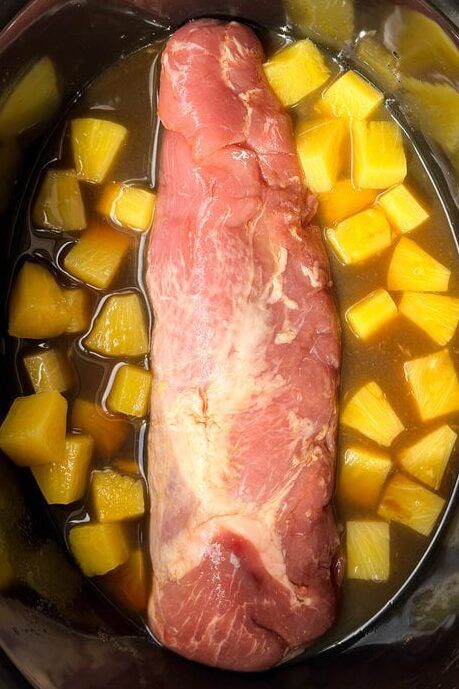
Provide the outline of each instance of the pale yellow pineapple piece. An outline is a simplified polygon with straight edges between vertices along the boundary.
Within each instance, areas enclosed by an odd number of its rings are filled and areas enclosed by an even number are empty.
[[[352,39],[354,30],[354,5],[353,0],[309,0],[305,2],[301,0],[283,0],[283,4],[291,18],[296,30],[308,34],[312,31],[318,35],[323,42],[342,48],[342,43]]]
[[[83,498],[88,480],[89,468],[93,451],[94,442],[91,436],[71,434],[66,437],[64,458],[62,462],[48,464],[32,468],[32,472],[42,493],[48,504],[58,504],[67,505]]]
[[[101,455],[110,455],[116,452],[123,444],[127,436],[128,426],[125,421],[107,416],[101,407],[95,403],[79,398],[73,403],[71,418],[72,427],[92,436],[97,450]]]
[[[96,224],[87,229],[78,241],[72,247],[64,259],[64,268],[73,276],[99,289],[107,289],[115,278],[120,268],[123,259],[130,246],[130,239],[124,234],[103,225]]]
[[[355,188],[350,179],[339,180],[330,191],[318,194],[318,199],[319,205],[317,218],[320,224],[326,227],[330,227],[343,220],[359,212],[372,205],[376,198],[377,194],[376,190],[361,189]]]
[[[425,484],[436,490],[440,488],[443,477],[458,435],[447,425],[445,424],[423,436],[418,440],[410,445],[405,447],[397,452],[397,459],[401,467],[407,472]]]
[[[149,341],[146,316],[140,296],[135,291],[112,295],[106,299],[84,344],[90,350],[106,356],[117,357],[139,357],[149,353]]]
[[[404,99],[409,108],[411,117],[414,122],[422,131],[425,135],[431,138],[436,142],[448,153],[452,155],[459,150],[459,92],[449,84],[441,83],[431,83],[411,78],[405,78],[403,82],[405,90]]]
[[[0,427],[0,449],[14,462],[20,466],[32,466],[62,461],[64,457],[65,445],[67,402],[61,394],[55,391],[39,393],[24,397],[19,397],[15,399]]]
[[[353,446],[346,449],[339,471],[339,496],[341,500],[350,503],[366,508],[371,508],[376,504],[384,484],[392,468],[392,462],[388,454],[377,449],[360,446]]]
[[[70,320],[65,331],[68,333],[79,333],[85,331],[89,325],[91,317],[91,298],[89,292],[83,288],[72,288],[70,289],[64,289],[63,292],[67,302],[68,307],[70,311]]]
[[[389,447],[398,435],[404,430],[404,426],[396,414],[379,385],[375,382],[371,381],[360,388],[349,397],[345,402],[341,417],[341,423],[357,431],[382,446]]]
[[[387,281],[389,290],[395,291],[444,292],[448,290],[451,271],[426,252],[417,244],[406,237],[402,237],[395,248],[389,265]]]
[[[71,388],[74,382],[74,373],[67,356],[62,350],[56,349],[38,349],[24,356],[24,364],[35,392],[57,391],[62,392]]]
[[[393,53],[386,49],[380,41],[369,35],[364,35],[357,44],[356,53],[357,58],[369,68],[376,79],[376,83],[381,85],[384,89],[392,92],[396,91],[400,86],[399,60],[395,57]]]
[[[389,524],[378,521],[348,521],[346,524],[347,578],[377,582],[388,580],[390,573],[390,535]]]
[[[398,472],[389,481],[383,495],[378,511],[379,516],[389,521],[394,521],[402,524],[425,536],[430,534],[445,505],[444,499]]]
[[[361,212],[342,221],[333,229],[328,229],[326,233],[327,239],[340,260],[347,265],[359,263],[369,259],[387,249],[392,244],[392,230],[383,212],[375,207]]]
[[[151,190],[120,183],[110,183],[104,190],[99,203],[99,212],[115,223],[138,232],[144,232],[150,229],[152,223],[156,199],[156,194]]]
[[[402,234],[410,232],[418,227],[426,221],[430,216],[427,212],[406,186],[402,184],[395,187],[383,194],[378,199],[378,203],[384,210],[390,222],[395,229]]]
[[[74,170],[59,170],[49,169],[46,173],[34,205],[33,214],[33,223],[39,227],[70,232],[82,230],[86,227],[86,214],[78,180]]]
[[[9,305],[9,326],[8,331],[10,335],[19,338],[42,339],[56,337],[65,331],[70,319],[70,314],[64,294],[51,272],[39,263],[25,262],[15,278]]]
[[[325,62],[323,55],[312,41],[308,39],[304,39],[295,42],[274,55],[263,65],[265,74],[270,85],[276,95],[285,107],[293,105],[309,94],[321,87],[329,79],[330,71]]]
[[[381,288],[371,293],[349,308],[346,312],[345,317],[349,325],[356,336],[364,340],[368,339],[393,320],[398,315],[397,307],[390,295],[386,290]]]
[[[126,528],[123,524],[115,523],[98,524],[94,523],[87,523],[72,527],[69,533],[69,540],[70,548],[78,564],[85,575],[90,577],[103,575],[121,565],[128,560],[130,552]]]
[[[353,172],[353,181],[356,187],[374,189],[385,189],[404,181],[407,173],[407,166],[401,130],[395,122],[383,121],[370,121],[370,122],[354,120],[351,127],[352,136]]]
[[[110,411],[136,417],[143,417],[147,414],[149,405],[152,381],[152,377],[150,372],[138,366],[129,365],[123,365],[117,369],[114,380],[107,399],[107,406]]]
[[[361,120],[368,118],[383,102],[383,94],[375,88],[367,81],[355,72],[351,70],[346,72],[341,76],[325,91],[317,105],[318,110],[325,115],[337,117],[346,117]]]
[[[318,193],[330,191],[336,183],[343,161],[343,146],[348,130],[344,120],[335,118],[318,120],[303,122],[297,130],[296,143],[297,151],[307,185],[311,191]]]
[[[31,68],[13,85],[12,89],[6,92],[0,103],[0,138],[4,139],[10,137],[16,136],[32,128],[41,127],[49,122],[58,109],[60,102],[60,97],[55,68],[50,58],[44,57],[33,64]]]
[[[95,515],[99,522],[115,522],[141,518],[145,512],[144,484],[142,479],[120,474],[115,471],[109,469],[101,471],[93,471],[91,482],[91,500]]]
[[[459,298],[449,296],[434,294],[410,292],[404,292],[399,305],[399,311],[413,323],[427,333],[435,342],[441,346],[445,345],[451,340],[455,333],[459,322]]]
[[[128,133],[126,128],[119,124],[105,120],[93,118],[79,118],[71,121],[71,140],[76,170],[78,178],[88,182],[97,183],[102,183],[114,162]]]
[[[417,404],[421,418],[425,422],[447,415],[452,414],[459,411],[459,382],[449,350],[445,349],[421,358],[409,361],[404,364],[405,375],[410,387],[413,396]]]

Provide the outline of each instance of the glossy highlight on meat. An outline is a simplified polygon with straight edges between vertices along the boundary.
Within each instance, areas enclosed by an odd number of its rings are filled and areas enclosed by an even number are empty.
[[[152,354],[154,377],[148,456],[152,508],[150,531],[153,583],[149,606],[149,624],[156,637],[173,651],[203,663],[236,670],[260,670],[272,666],[314,642],[334,621],[339,583],[339,541],[330,502],[335,477],[336,393],[340,355],[338,324],[330,287],[329,267],[318,228],[310,224],[316,210],[316,199],[305,189],[294,147],[291,122],[263,77],[263,49],[253,32],[240,24],[201,19],[184,26],[171,37],[163,53],[158,115],[164,125],[156,215],[148,255],[147,286],[155,314]]]

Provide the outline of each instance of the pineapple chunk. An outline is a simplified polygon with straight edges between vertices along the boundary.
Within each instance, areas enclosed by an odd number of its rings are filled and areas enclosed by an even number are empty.
[[[120,183],[111,183],[105,189],[99,203],[99,212],[121,226],[140,232],[148,231],[152,223],[156,199],[155,193],[150,190],[140,188]]]
[[[92,330],[84,342],[85,346],[90,350],[106,356],[118,357],[141,357],[149,352],[149,341],[147,329],[147,324],[140,296],[134,292],[127,292],[122,294],[115,294],[107,298],[94,323]]]
[[[14,462],[20,466],[31,466],[62,461],[64,457],[65,445],[67,402],[61,394],[55,391],[34,394],[29,396],[16,398],[0,428],[0,449]]]
[[[390,535],[389,526],[386,522],[366,521],[349,521],[346,525],[347,567],[347,577],[351,579],[366,580],[375,582],[388,580],[390,572]]]
[[[399,305],[400,312],[412,322],[426,332],[435,342],[441,346],[445,345],[451,340],[455,333],[459,320],[459,298],[441,295],[433,294],[409,292],[404,292]]]
[[[364,340],[368,339],[397,316],[397,307],[388,292],[383,289],[379,289],[371,293],[348,309],[345,316],[347,321],[355,335]]]
[[[346,265],[350,265],[362,262],[380,253],[389,247],[392,242],[392,233],[391,228],[383,212],[378,209],[368,209],[342,221],[333,229],[327,229],[326,237],[340,260]]]
[[[418,227],[428,219],[429,215],[406,186],[402,184],[395,187],[383,194],[378,199],[378,203],[384,210],[390,222],[395,229],[402,234],[410,232]]]
[[[110,411],[140,418],[146,416],[148,410],[150,397],[152,380],[150,372],[137,366],[131,365],[122,365],[117,371],[110,391],[107,400],[107,406]]]
[[[307,34],[313,30],[324,42],[341,48],[343,43],[352,39],[354,30],[354,5],[353,0],[309,0],[305,2],[301,0],[283,0],[283,4],[289,14],[295,29]]]
[[[405,89],[404,99],[410,111],[411,119],[422,131],[425,135],[431,138],[436,142],[449,154],[453,154],[459,150],[459,129],[457,125],[459,120],[459,92],[449,84],[439,83],[434,84],[406,77],[403,82]]]
[[[388,401],[384,393],[376,382],[372,381],[357,390],[346,402],[341,417],[341,423],[359,432],[382,446],[389,447],[395,439],[405,428]]]
[[[397,459],[401,467],[407,472],[425,484],[436,490],[440,488],[441,483],[458,435],[447,425],[443,425],[424,436],[414,443],[398,451]]]
[[[0,105],[0,139],[14,137],[32,128],[41,127],[49,122],[59,108],[60,102],[60,97],[54,64],[48,57],[43,57],[34,64],[19,80],[7,94]]]
[[[114,453],[121,447],[125,440],[127,435],[128,427],[126,423],[119,419],[114,419],[106,415],[101,407],[95,403],[78,398],[74,401],[71,418],[72,427],[81,431],[93,437],[96,449],[101,455],[109,455]]]
[[[113,467],[118,473],[125,474],[129,474],[133,476],[137,477],[141,476],[139,466],[135,459],[131,459],[122,457],[117,459],[112,462]]]
[[[328,80],[330,72],[321,53],[314,43],[308,39],[302,39],[283,49],[266,62],[264,64],[264,72],[271,87],[278,98],[285,107],[290,107],[306,96],[319,88]]]
[[[106,575],[105,582],[112,593],[123,604],[129,608],[137,612],[141,612],[146,610],[148,599],[147,575],[144,552],[139,548],[132,552],[127,561],[116,570]]]
[[[74,170],[57,170],[49,169],[46,174],[35,203],[33,213],[33,223],[39,227],[70,232],[82,230],[86,227],[86,214],[77,176]]]
[[[318,211],[318,221],[322,226],[329,227],[359,212],[372,205],[376,198],[377,192],[374,190],[364,190],[355,188],[350,179],[346,179],[337,182],[332,190],[318,194],[318,200],[319,204]]]
[[[387,279],[388,289],[393,291],[446,292],[448,288],[451,271],[426,252],[414,242],[406,237],[402,237],[395,248],[390,262]]]
[[[375,77],[376,83],[380,83],[383,88],[389,91],[393,92],[397,90],[400,84],[400,80],[398,59],[377,40],[373,36],[365,35],[359,41],[356,50],[356,56],[365,66],[369,68]]]
[[[121,565],[128,560],[130,553],[127,534],[123,524],[115,523],[107,523],[101,524],[87,523],[75,526],[69,532],[69,540],[70,548],[77,562],[85,575],[90,577],[99,575],[103,575]]]
[[[64,289],[63,291],[70,313],[70,319],[65,332],[68,333],[79,333],[86,330],[89,326],[91,315],[91,300],[89,292],[83,288],[73,288],[69,289]]]
[[[356,120],[352,122],[353,183],[359,188],[384,189],[403,182],[407,173],[407,166],[401,130],[395,122],[381,121],[373,121],[369,122]]]
[[[38,349],[24,357],[23,361],[33,387],[35,392],[57,391],[62,392],[71,388],[74,381],[74,374],[72,368],[66,355],[62,350],[54,349]]]
[[[62,462],[48,464],[32,468],[32,472],[48,504],[58,504],[67,505],[83,498],[87,483],[89,467],[92,455],[94,442],[90,436],[70,434],[66,437],[64,458]]]
[[[110,285],[118,272],[124,257],[130,245],[130,239],[125,235],[102,225],[92,225],[81,237],[78,242],[74,244],[64,259],[64,268],[73,276],[99,289],[107,289]]]
[[[329,192],[334,186],[339,174],[343,159],[343,146],[347,132],[346,123],[340,119],[326,119],[301,123],[297,132],[296,143],[297,151],[307,185],[314,193]]]
[[[127,135],[127,129],[121,125],[110,121],[93,118],[80,118],[71,121],[71,135],[73,154],[78,178],[88,182],[97,183],[102,183],[113,164]]]
[[[409,361],[404,364],[405,375],[411,389],[412,394],[417,404],[422,421],[427,421],[459,411],[459,382],[449,350],[445,349],[421,358]]]
[[[91,485],[91,500],[97,520],[101,522],[115,522],[143,517],[145,510],[145,504],[143,480],[120,474],[111,470],[93,471]]]
[[[364,508],[371,508],[376,504],[384,484],[392,468],[392,463],[389,455],[379,450],[355,446],[346,449],[339,473],[339,495],[341,500],[358,505]]]
[[[319,112],[329,116],[340,117],[347,117],[357,119],[365,119],[371,115],[383,102],[383,94],[372,86],[354,71],[348,71],[341,76],[326,90],[317,106]]]
[[[400,473],[396,473],[389,481],[383,495],[377,514],[386,520],[400,523],[427,537],[431,532],[445,504],[445,500],[434,493],[406,477]]]
[[[64,294],[51,273],[39,263],[25,262],[15,279],[9,305],[9,334],[14,337],[36,339],[52,338],[61,334],[65,331],[70,319],[70,314]]]

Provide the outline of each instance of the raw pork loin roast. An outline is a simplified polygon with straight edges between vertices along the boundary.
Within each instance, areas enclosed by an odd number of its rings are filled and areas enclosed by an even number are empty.
[[[313,642],[329,628],[336,614],[338,538],[331,506],[335,466],[336,392],[340,355],[337,319],[330,289],[329,267],[318,229],[309,224],[316,210],[316,199],[306,190],[295,151],[291,122],[264,78],[262,47],[252,31],[238,24],[203,19],[184,26],[170,38],[163,54],[158,113],[164,127],[156,216],[149,249],[147,283],[155,315],[152,352],[154,383],[149,441],[149,482],[151,490],[151,551],[154,579],[149,606],[149,623],[154,634],[166,646],[191,659],[224,668],[253,671],[268,668]]]

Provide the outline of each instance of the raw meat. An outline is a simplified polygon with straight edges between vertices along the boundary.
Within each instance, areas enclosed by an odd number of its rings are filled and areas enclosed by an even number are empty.
[[[338,583],[339,542],[330,503],[335,472],[336,390],[340,357],[338,329],[327,260],[318,229],[309,224],[316,210],[315,198],[305,190],[294,147],[291,122],[267,84],[262,71],[263,51],[253,32],[239,24],[200,19],[183,27],[171,37],[163,54],[158,114],[164,126],[156,216],[149,249],[147,283],[155,315],[152,355],[154,382],[148,454],[151,495],[151,552],[154,575],[149,608],[150,627],[160,641],[182,655],[204,663],[237,670],[260,670],[275,664],[316,640],[334,621]]]

